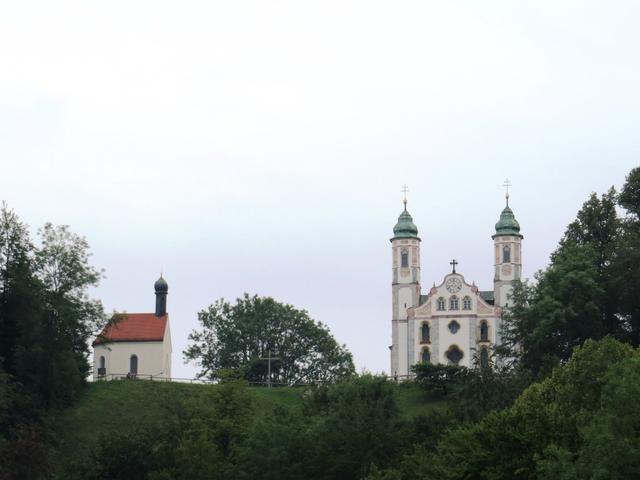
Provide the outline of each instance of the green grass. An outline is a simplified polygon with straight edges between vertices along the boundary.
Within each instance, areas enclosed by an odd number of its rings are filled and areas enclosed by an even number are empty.
[[[52,463],[57,466],[64,458],[83,458],[93,449],[102,433],[132,431],[162,422],[170,407],[189,399],[199,402],[207,402],[207,398],[213,398],[220,386],[212,385],[155,382],[139,380],[89,383],[80,398],[73,406],[51,416],[48,425],[53,438]],[[288,410],[301,409],[303,404],[302,397],[305,390],[300,388],[279,388],[248,387],[257,415],[271,411],[278,406]],[[397,388],[397,401],[401,415],[405,418],[411,418],[442,407],[444,403],[431,401],[417,384],[400,384]]]

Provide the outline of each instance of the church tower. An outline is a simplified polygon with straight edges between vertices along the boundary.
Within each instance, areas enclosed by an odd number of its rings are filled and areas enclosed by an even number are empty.
[[[522,269],[522,256],[521,245],[523,237],[520,233],[520,226],[515,217],[513,212],[509,206],[509,195],[508,188],[509,184],[508,181],[504,184],[507,188],[506,199],[506,205],[501,213],[499,221],[495,224],[496,232],[492,237],[494,241],[495,270],[494,283],[494,301],[496,306],[503,307],[507,305],[509,295],[511,294],[513,281],[521,279]]]
[[[412,330],[408,328],[407,309],[419,305],[420,297],[420,239],[418,235],[418,230],[407,210],[407,200],[405,195],[404,202],[404,208],[393,230],[394,235],[391,239],[392,253],[392,332],[391,361],[391,375],[408,375],[410,366],[416,362],[411,359],[413,353],[408,346],[414,344],[408,336],[412,334]]]

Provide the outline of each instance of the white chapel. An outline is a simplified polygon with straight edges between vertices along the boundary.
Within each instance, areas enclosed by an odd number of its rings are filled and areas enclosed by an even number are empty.
[[[94,356],[94,380],[102,379],[131,378],[171,377],[171,361],[172,351],[169,316],[166,309],[167,304],[168,284],[162,276],[154,283],[155,297],[155,312],[145,313],[130,313],[116,314],[93,342]]]
[[[417,228],[407,209],[407,201],[405,196],[403,209],[393,230],[394,235],[391,239],[392,253],[392,318],[391,374],[400,378],[411,375],[411,367],[418,363],[454,364],[468,367],[488,365],[492,348],[500,343],[500,331],[502,311],[507,303],[514,281],[521,278],[522,260],[520,227],[509,205],[509,195],[507,192],[506,205],[491,237],[494,243],[494,277],[492,290],[482,291],[474,283],[469,284],[461,273],[456,271],[457,261],[451,261],[452,271],[426,292],[422,292],[421,280],[420,239]]]

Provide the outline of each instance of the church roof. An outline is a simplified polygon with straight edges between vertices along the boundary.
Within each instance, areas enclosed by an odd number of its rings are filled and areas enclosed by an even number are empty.
[[[112,317],[112,321],[107,325],[93,343],[95,345],[113,342],[134,342],[163,341],[166,329],[166,325],[168,320],[168,315],[158,317],[153,313],[128,313],[124,314],[117,314]]]
[[[478,292],[481,298],[486,302],[491,305],[494,305],[494,292],[495,291],[492,290],[488,291],[480,291]]]

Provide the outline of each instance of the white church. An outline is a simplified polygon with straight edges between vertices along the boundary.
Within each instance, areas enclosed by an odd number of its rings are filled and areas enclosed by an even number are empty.
[[[149,313],[130,313],[116,314],[93,342],[94,356],[94,366],[93,379],[140,378],[160,377],[161,378],[171,378],[171,361],[172,351],[169,316],[166,309],[167,304],[168,284],[162,276],[154,283],[155,297],[155,312]]]
[[[495,271],[492,290],[482,291],[474,283],[470,284],[456,270],[457,261],[451,261],[452,271],[423,295],[421,283],[420,240],[417,227],[407,209],[407,201],[405,196],[403,209],[393,230],[392,247],[392,321],[391,374],[400,378],[411,375],[411,367],[418,363],[454,364],[468,367],[488,365],[492,348],[500,343],[500,331],[502,311],[512,290],[512,282],[521,278],[522,260],[520,227],[509,205],[509,195],[507,191],[506,204],[493,234]]]

